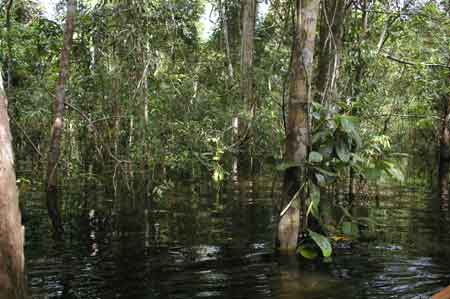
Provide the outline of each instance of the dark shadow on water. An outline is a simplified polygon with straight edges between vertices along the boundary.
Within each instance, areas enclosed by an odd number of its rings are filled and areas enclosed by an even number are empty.
[[[223,185],[220,189],[211,184],[179,183],[174,189],[153,197],[147,186],[133,194],[122,188],[102,185],[69,189],[62,197],[62,210],[65,221],[65,237],[63,243],[56,243],[51,237],[51,227],[47,219],[46,208],[41,195],[27,194],[24,203],[27,238],[26,250],[29,281],[34,298],[128,298],[132,299],[149,298],[303,298],[307,299],[344,298],[416,298],[431,294],[448,284],[450,277],[450,243],[448,214],[443,214],[433,208],[428,194],[404,192],[367,200],[355,205],[353,213],[372,218],[382,225],[363,228],[370,231],[371,238],[336,251],[331,263],[307,262],[291,257],[277,257],[273,251],[273,234],[272,193],[273,179],[258,178]]]

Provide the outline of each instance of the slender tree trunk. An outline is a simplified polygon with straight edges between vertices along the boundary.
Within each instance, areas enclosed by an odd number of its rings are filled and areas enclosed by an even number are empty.
[[[251,167],[250,147],[252,138],[251,121],[255,117],[256,105],[255,88],[253,64],[254,40],[255,25],[256,5],[256,0],[241,0],[241,39],[240,60],[240,91],[241,99],[245,106],[246,119],[232,119],[233,125],[237,122],[238,124],[238,136],[234,136],[240,143],[239,155],[235,159],[233,168],[239,169],[241,175],[246,173]]]
[[[283,188],[283,207],[290,201],[300,188],[300,180],[306,181],[307,177],[304,165],[308,155],[310,146],[310,128],[309,111],[313,62],[316,33],[316,27],[319,10],[319,0],[296,0],[295,29],[293,45],[291,77],[289,96],[288,111],[287,132],[285,150],[285,162],[288,164],[295,164],[301,166],[289,167],[285,172]],[[278,235],[279,247],[282,252],[290,253],[294,252],[297,245],[297,238],[299,231],[304,229],[305,223],[305,217],[300,216],[307,194],[300,192],[300,203],[299,208],[292,204],[280,220],[278,227]],[[300,217],[300,221],[294,219]]]
[[[61,218],[56,195],[57,191],[57,166],[60,154],[60,146],[64,120],[65,92],[65,87],[69,72],[69,57],[71,48],[75,23],[76,5],[76,0],[68,0],[67,5],[67,13],[65,26],[63,46],[60,57],[60,70],[58,83],[56,89],[56,96],[54,102],[54,120],[52,128],[52,133],[50,147],[48,155],[47,180],[47,208],[54,228],[56,233],[59,234],[63,232]]]
[[[7,29],[6,38],[7,50],[5,54],[6,68],[7,78],[7,82],[6,87],[8,90],[11,88],[12,80],[12,54],[11,33],[11,11],[13,3],[13,0],[8,0],[5,5],[6,15],[6,31]]]
[[[337,82],[339,78],[339,70],[341,62],[343,39],[343,29],[345,14],[345,0],[333,0],[331,1],[322,1],[322,11],[320,27],[320,33],[318,65],[316,80],[316,84],[318,100],[323,103],[329,103],[334,102],[337,98]]]
[[[256,12],[256,0],[242,0],[242,25],[241,48],[241,76],[240,80],[241,84],[241,96],[243,101],[247,107],[247,112],[252,116],[254,116],[256,105],[256,101],[254,87],[253,57],[254,47],[255,18]]]
[[[228,71],[230,79],[233,79],[234,75],[234,73],[231,55],[229,36],[228,24],[227,9],[226,2],[225,0],[223,4],[221,0],[218,1],[219,7],[219,13],[222,25],[224,40],[225,48],[228,66]]]
[[[24,265],[24,228],[21,223],[21,219],[14,167],[14,161],[12,145],[12,140],[7,109],[8,103],[3,85],[2,72],[0,67],[0,299],[22,299],[26,298],[26,289]]]
[[[450,101],[450,96],[443,100],[443,112],[444,110],[442,128],[440,138],[440,142],[439,163],[438,172],[439,194],[441,208],[447,208],[449,199],[449,189],[448,184],[450,165]]]

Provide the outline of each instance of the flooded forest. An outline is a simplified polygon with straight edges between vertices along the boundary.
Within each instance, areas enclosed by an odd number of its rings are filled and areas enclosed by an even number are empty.
[[[0,0],[0,299],[151,299],[235,298],[250,299],[357,299],[416,298],[450,299],[450,223],[449,200],[450,144],[450,0]]]

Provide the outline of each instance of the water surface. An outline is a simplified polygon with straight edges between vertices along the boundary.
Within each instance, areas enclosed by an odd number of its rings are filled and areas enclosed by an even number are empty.
[[[450,227],[447,214],[437,212],[432,208],[430,196],[426,193],[394,192],[390,195],[367,199],[358,204],[355,212],[373,219],[381,225],[370,225],[370,238],[342,246],[335,253],[331,263],[306,262],[291,258],[279,258],[272,251],[272,190],[269,182],[263,180],[259,182],[248,181],[236,186],[229,186],[218,190],[208,185],[184,184],[171,192],[164,192],[159,199],[125,190],[114,195],[108,188],[91,188],[66,192],[63,203],[66,237],[62,244],[52,241],[42,194],[29,192],[22,195],[27,236],[26,252],[29,277],[33,298],[128,298],[132,299],[147,298],[295,298],[299,299],[352,298],[424,298],[450,284]]]

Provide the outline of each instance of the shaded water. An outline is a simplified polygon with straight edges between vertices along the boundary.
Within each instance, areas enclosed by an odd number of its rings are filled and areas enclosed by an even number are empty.
[[[371,226],[368,240],[344,246],[336,251],[331,263],[306,263],[290,258],[281,258],[273,255],[271,187],[269,183],[262,181],[258,183],[248,182],[218,191],[206,186],[188,185],[177,188],[178,192],[164,193],[158,201],[125,192],[115,197],[101,188],[68,193],[63,196],[67,235],[64,243],[55,243],[50,237],[50,230],[42,194],[29,192],[22,195],[25,222],[27,229],[27,267],[33,298],[131,298],[300,298],[316,299],[329,298],[424,298],[450,283],[450,227],[447,215],[441,215],[431,208],[429,194],[403,192],[365,201],[354,211],[362,216],[369,216],[382,225]]]

